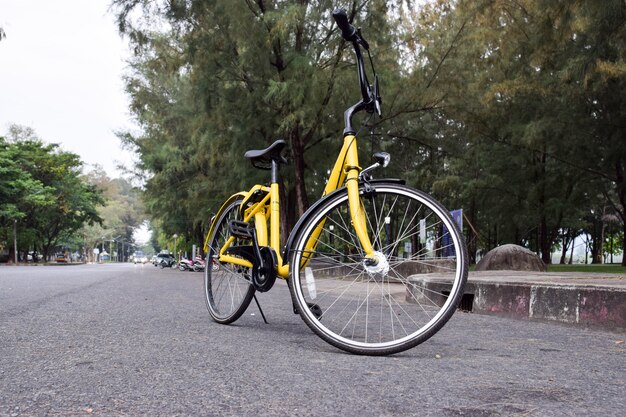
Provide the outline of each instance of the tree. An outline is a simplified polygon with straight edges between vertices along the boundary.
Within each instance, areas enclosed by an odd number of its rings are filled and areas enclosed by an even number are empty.
[[[3,233],[0,239],[10,243],[9,260],[13,261],[17,249],[12,242],[17,236],[10,237],[10,230],[16,231],[18,222],[26,217],[29,207],[38,205],[47,206],[52,203],[50,198],[46,198],[46,189],[42,183],[33,178],[28,172],[24,171],[18,162],[18,154],[17,149],[0,136],[0,203],[0,229]],[[22,235],[19,242],[22,242]]]
[[[96,211],[96,206],[102,203],[101,195],[91,186],[85,183],[80,175],[82,163],[77,155],[60,150],[57,144],[45,144],[39,140],[31,129],[14,126],[9,131],[9,138],[0,140],[0,159],[4,159],[1,168],[4,174],[0,183],[0,196],[3,202],[0,218],[4,227],[4,237],[8,235],[7,231],[14,221],[20,234],[18,241],[26,253],[30,249],[42,252],[47,261],[52,249],[61,241],[68,238],[85,223],[92,223],[100,221]]]
[[[441,1],[426,9],[420,17],[424,54],[415,62],[433,75],[431,85],[443,99],[439,110],[441,117],[458,135],[460,152],[453,153],[442,178],[457,178],[453,183],[463,184],[461,194],[470,210],[471,221],[491,245],[510,242],[531,246],[549,263],[552,246],[557,240],[565,218],[575,222],[592,191],[619,183],[619,176],[609,176],[606,163],[602,169],[597,164],[601,161],[624,160],[620,145],[614,145],[610,156],[604,151],[594,109],[589,80],[606,81],[606,86],[611,85],[610,79],[622,77],[623,61],[624,3],[616,1],[599,4],[591,2],[573,2],[488,0],[484,1]],[[620,103],[619,88],[598,88],[599,81],[593,88],[605,92],[608,103]],[[604,51],[605,57],[597,56],[597,51]]]
[[[372,45],[383,89],[384,118],[364,121],[359,138],[371,140],[371,147],[361,146],[361,151],[380,149],[390,152],[394,161],[385,174],[405,178],[409,184],[433,194],[450,208],[464,208],[471,258],[504,242],[529,246],[550,263],[552,249],[561,241],[565,251],[573,233],[581,230],[588,212],[608,202],[625,229],[626,202],[623,87],[626,70],[624,58],[626,4],[619,0],[600,2],[532,0],[436,0],[417,8],[413,2],[379,0],[332,2],[250,0],[238,2],[220,0],[175,2],[139,0],[115,0],[115,6],[121,31],[130,39],[135,51],[126,85],[132,100],[131,109],[143,129],[139,134],[121,133],[124,142],[141,156],[138,171],[144,174],[146,210],[164,237],[182,233],[190,241],[201,242],[210,217],[231,190],[247,189],[254,180],[266,181],[260,173],[250,170],[241,156],[246,149],[264,147],[280,136],[288,140],[293,166],[284,172],[284,234],[307,207],[310,197],[321,192],[329,164],[324,156],[341,145],[336,139],[342,127],[341,113],[357,96],[352,58],[329,16],[331,8],[343,5]],[[595,243],[601,258],[601,237]]]
[[[131,107],[143,128],[141,135],[122,134],[124,141],[140,153],[140,169],[147,174],[145,198],[147,210],[167,234],[185,232],[201,241],[210,217],[230,191],[249,187],[256,178],[266,179],[250,169],[241,156],[247,148],[264,147],[280,136],[290,143],[292,169],[283,170],[285,219],[283,237],[308,206],[310,193],[320,193],[329,163],[325,157],[327,148],[340,149],[343,110],[358,98],[354,64],[330,17],[334,4],[329,1],[258,1],[232,2],[228,1],[154,2],[120,0],[115,2],[121,29],[135,46],[136,55],[132,63],[133,73],[127,80],[127,88],[133,100]],[[380,53],[393,58],[385,61],[397,66],[393,48],[385,48],[387,5],[381,1],[345,2],[351,17],[358,20]],[[130,19],[136,9],[141,9],[143,21]],[[154,21],[160,21],[167,30],[154,32]]]
[[[86,181],[102,193],[104,204],[98,208],[98,215],[102,219],[101,223],[86,225],[80,233],[83,237],[86,249],[90,254],[96,246],[102,252],[104,240],[115,240],[117,253],[116,258],[123,261],[128,259],[135,244],[133,236],[135,231],[144,222],[144,213],[137,188],[133,187],[128,180],[121,178],[110,179],[101,166],[97,165],[91,171],[86,174]]]

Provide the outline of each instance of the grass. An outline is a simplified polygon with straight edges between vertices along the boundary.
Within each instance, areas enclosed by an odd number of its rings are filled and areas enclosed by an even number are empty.
[[[548,265],[548,272],[584,272],[601,273],[622,274],[626,274],[626,268],[618,264],[578,264],[566,265],[556,264]]]

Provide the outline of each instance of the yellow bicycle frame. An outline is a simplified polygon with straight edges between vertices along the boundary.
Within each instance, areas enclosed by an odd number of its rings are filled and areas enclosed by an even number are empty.
[[[240,208],[244,214],[243,221],[247,223],[254,219],[257,241],[259,246],[268,246],[268,234],[267,225],[268,219],[270,224],[269,233],[269,245],[275,252],[277,259],[277,270],[278,276],[284,279],[288,278],[290,265],[282,259],[280,247],[280,212],[279,187],[277,183],[273,183],[268,187],[256,185],[249,191],[237,193],[232,197],[243,196],[244,199]],[[324,191],[323,196],[339,188],[345,183],[348,193],[351,221],[363,250],[368,258],[374,258],[374,251],[367,232],[365,215],[359,193],[358,175],[361,170],[359,165],[356,139],[355,135],[346,135],[344,139],[344,143],[332,170]],[[235,238],[231,236],[220,249],[219,261],[247,267],[253,266],[250,261],[229,255],[225,253],[229,246],[234,242]],[[321,221],[305,245],[305,252],[313,252],[317,244],[317,240],[323,229],[325,221]],[[249,199],[255,191],[260,191],[267,193],[262,200],[247,207]],[[213,223],[207,235],[204,247],[205,252],[208,252],[208,242],[214,228]],[[222,207],[221,211],[231,200],[230,198]]]

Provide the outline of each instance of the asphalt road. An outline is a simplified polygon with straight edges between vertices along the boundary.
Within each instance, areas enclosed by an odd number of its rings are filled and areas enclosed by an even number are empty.
[[[258,296],[270,324],[264,324],[254,303],[239,321],[228,327],[211,322],[203,301],[202,274],[130,264],[33,267],[0,267],[0,416],[136,416],[140,415],[247,416],[270,415],[301,416],[389,416],[624,415],[626,396],[626,335],[459,312],[433,339],[405,353],[388,357],[359,357],[341,352],[316,337],[292,310],[288,287],[281,281],[269,292]]]

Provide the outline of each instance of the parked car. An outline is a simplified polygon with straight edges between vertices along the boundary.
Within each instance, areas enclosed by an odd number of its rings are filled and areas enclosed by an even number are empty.
[[[55,256],[55,262],[60,263],[67,263],[68,261],[64,254],[62,253],[57,253]]]
[[[33,252],[29,252],[27,255],[27,261],[30,262],[37,262],[43,257],[36,252],[34,250]]]
[[[176,264],[176,260],[174,256],[172,254],[166,253],[161,253],[157,255],[156,256],[153,263],[154,267],[158,266],[161,268],[170,267],[174,266]]]
[[[144,264],[148,262],[148,257],[141,251],[136,251],[133,256],[134,264],[140,263]]]

